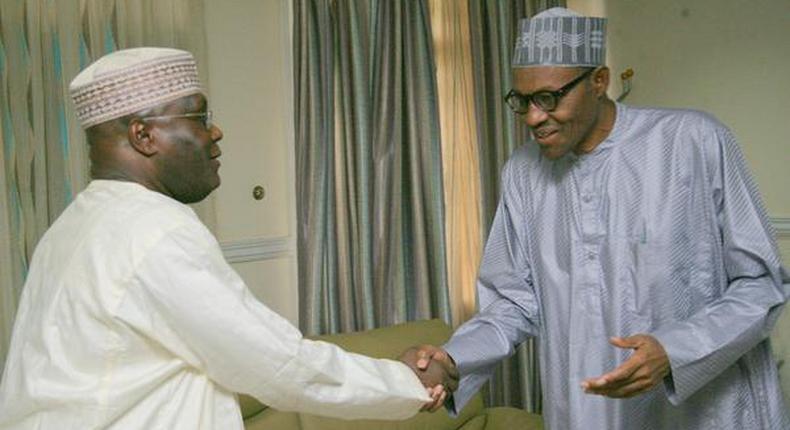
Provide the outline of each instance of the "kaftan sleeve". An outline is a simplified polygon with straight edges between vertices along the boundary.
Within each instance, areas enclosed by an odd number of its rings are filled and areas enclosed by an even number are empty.
[[[477,288],[480,312],[460,327],[444,347],[454,360],[461,376],[459,386],[453,396],[449,409],[451,414],[457,414],[491,376],[500,361],[513,354],[514,348],[531,336],[537,336],[539,322],[538,301],[533,288],[527,250],[525,212],[523,201],[524,196],[515,173],[514,159],[503,170],[502,179],[503,191],[485,248],[477,283]]]
[[[329,343],[304,339],[298,329],[254,298],[242,280],[225,261],[218,245],[208,231],[191,227],[171,230],[142,257],[119,311],[119,318],[173,354],[228,390],[251,395],[267,405],[286,411],[296,411],[348,419],[403,419],[413,416],[429,398],[420,382],[408,367],[397,361],[371,358],[345,351]]]
[[[670,359],[671,373],[665,384],[670,402],[678,405],[717,376],[760,342],[767,338],[785,302],[790,295],[790,278],[782,266],[770,223],[739,147],[729,130],[717,123],[704,139],[709,175],[721,246],[724,271],[727,277],[725,290],[720,297],[706,305],[688,319],[659,327],[653,334],[664,347]]]

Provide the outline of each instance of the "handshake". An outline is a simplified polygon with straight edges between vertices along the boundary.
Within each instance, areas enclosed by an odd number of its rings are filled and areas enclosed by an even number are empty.
[[[447,399],[458,387],[459,375],[455,363],[450,355],[442,348],[430,345],[420,345],[408,349],[401,354],[399,360],[411,368],[428,391],[432,401],[424,405],[421,410],[433,412],[439,409]]]

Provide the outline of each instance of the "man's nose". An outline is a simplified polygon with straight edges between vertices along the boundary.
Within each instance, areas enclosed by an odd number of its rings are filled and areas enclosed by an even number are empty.
[[[214,124],[213,123],[210,132],[211,139],[215,142],[220,141],[223,137],[224,136],[222,131],[218,125]]]
[[[523,115],[525,121],[528,126],[532,128],[536,127],[548,119],[548,114],[544,111],[536,106],[531,100],[527,107],[527,112]]]

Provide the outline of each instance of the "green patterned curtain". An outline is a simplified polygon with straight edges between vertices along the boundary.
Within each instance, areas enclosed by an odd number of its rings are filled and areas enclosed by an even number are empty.
[[[436,84],[428,6],[424,0],[299,0],[294,2],[294,58],[300,324],[306,334],[360,330],[412,320],[438,317],[450,322],[446,275],[441,154]]]
[[[50,224],[88,182],[87,150],[83,132],[76,120],[68,93],[68,84],[81,69],[97,58],[114,50],[138,46],[167,46],[190,50],[195,54],[205,83],[206,78],[205,43],[202,0],[2,0],[0,4],[0,153],[0,369],[3,365],[10,338],[17,303],[35,245]],[[210,201],[195,208],[209,225],[213,225],[213,212]]]

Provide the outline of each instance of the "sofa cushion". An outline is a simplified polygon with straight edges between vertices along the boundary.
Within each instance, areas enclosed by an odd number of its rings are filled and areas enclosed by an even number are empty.
[[[491,430],[491,428],[487,426],[487,415],[477,415],[470,420],[466,422],[460,427],[458,427],[458,430]],[[507,429],[493,429],[496,430],[509,430]]]
[[[395,359],[407,348],[419,344],[429,344],[440,345],[446,342],[452,334],[452,330],[447,324],[439,319],[408,322],[391,326],[357,332],[310,337],[311,339],[327,341],[335,344],[346,350],[376,358],[384,358]]]
[[[421,412],[416,417],[403,421],[359,420],[348,421],[344,420],[301,414],[301,430],[369,430],[373,429],[380,430],[454,430],[458,429],[469,430],[482,430],[486,428],[486,416],[467,413],[452,420],[444,411],[433,414]]]
[[[417,321],[359,332],[318,336],[311,338],[333,343],[348,351],[362,354],[377,358],[395,359],[406,349],[417,344],[428,344],[441,345],[447,341],[452,334],[452,328],[442,321],[437,319]],[[302,414],[302,430],[381,429],[450,430],[457,429],[460,423],[465,423],[483,411],[482,397],[478,396],[468,403],[457,419],[453,419],[443,410],[433,413],[422,412],[415,417],[402,422],[390,421],[360,420],[350,421],[313,416]]]
[[[543,421],[541,416],[537,414],[530,414],[520,409],[509,407],[492,407],[486,409],[487,421],[486,429],[508,429],[531,430],[543,430]]]
[[[259,402],[259,401],[252,397],[247,395],[239,394],[238,396],[238,400],[241,411],[242,416],[245,420],[257,414],[268,407],[264,405]]]
[[[282,412],[269,408],[265,408],[262,412],[249,419],[245,419],[244,425],[246,430],[301,430],[299,414],[294,412]]]
[[[362,354],[377,358],[395,359],[407,348],[416,344],[428,344],[441,345],[452,335],[452,329],[441,320],[423,320],[359,332],[311,337],[311,339],[331,342],[348,351]],[[350,421],[300,414],[301,428],[305,430],[319,429],[323,430],[340,429],[428,429],[435,430],[460,428],[460,424],[471,420],[474,416],[482,413],[483,407],[482,398],[478,395],[469,402],[456,419],[451,419],[444,409],[434,413],[424,412],[405,422],[362,420]],[[246,419],[266,407],[250,397],[240,396],[242,414]],[[269,415],[277,412],[268,408],[265,412]]]
[[[416,344],[427,344],[442,345],[452,334],[451,328],[441,320],[423,320],[360,332],[331,335],[318,336],[313,339],[331,342],[349,351],[377,358],[395,359],[407,348]],[[434,413],[421,412],[417,416],[405,421],[358,420],[350,421],[301,414],[302,430],[365,430],[369,429],[386,430],[451,430],[459,428],[460,424],[471,420],[483,410],[482,398],[478,395],[462,412],[457,419],[451,419],[444,409]]]
[[[362,420],[346,420],[316,416],[307,414],[300,414],[301,430],[369,430],[373,429],[380,430],[453,430],[465,427],[469,422],[470,429],[485,428],[485,418],[481,421],[476,419],[481,417],[483,406],[481,399],[478,395],[462,412],[457,418],[451,418],[444,409],[434,413],[420,412],[416,416],[404,421]],[[470,423],[474,419],[476,424]]]

